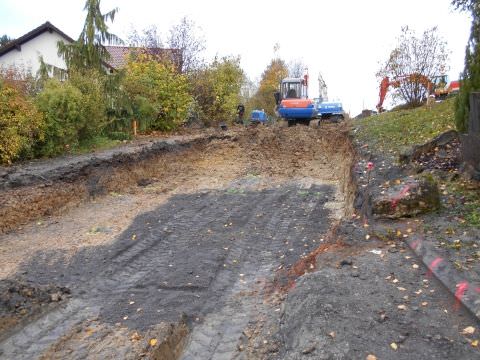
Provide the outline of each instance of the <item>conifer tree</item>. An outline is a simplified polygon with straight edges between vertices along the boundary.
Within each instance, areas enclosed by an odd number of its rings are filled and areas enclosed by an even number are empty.
[[[455,113],[457,130],[461,132],[466,132],[468,127],[468,123],[470,108],[470,93],[473,91],[480,91],[480,3],[476,0],[453,0],[452,3],[455,8],[459,10],[472,13],[472,22],[469,40],[466,48],[465,63],[465,67],[462,75],[460,92],[456,100],[455,109]]]
[[[101,0],[86,0],[84,9],[87,13],[85,20],[84,27],[77,41],[71,44],[66,44],[62,42],[58,42],[58,49],[59,55],[63,56],[66,62],[68,68],[85,69],[101,69],[105,61],[109,59],[109,54],[104,45],[107,44],[121,44],[122,40],[117,36],[108,31],[107,21],[114,21],[115,16],[118,11],[118,7],[104,14],[100,11],[100,4]]]

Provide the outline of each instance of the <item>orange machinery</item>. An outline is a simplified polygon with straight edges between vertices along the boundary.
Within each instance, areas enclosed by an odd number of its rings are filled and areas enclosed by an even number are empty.
[[[449,95],[458,92],[460,88],[460,83],[458,80],[448,83],[448,75],[435,76],[432,81],[427,77],[421,74],[410,74],[408,75],[400,76],[391,81],[388,77],[383,78],[380,84],[379,97],[379,101],[377,105],[377,109],[380,113],[384,111],[383,104],[387,93],[390,86],[397,88],[403,83],[408,82],[422,84],[427,90],[429,95],[434,95],[436,99],[443,100]]]

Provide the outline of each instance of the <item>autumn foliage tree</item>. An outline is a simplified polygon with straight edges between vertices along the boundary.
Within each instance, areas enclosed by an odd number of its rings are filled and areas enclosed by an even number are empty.
[[[251,100],[251,106],[258,109],[264,109],[267,114],[271,116],[274,116],[275,102],[274,95],[275,91],[278,91],[279,85],[282,79],[288,76],[289,72],[288,66],[286,65],[285,61],[277,57],[277,58],[272,59],[270,63],[264,71],[261,78],[258,90]]]
[[[475,0],[453,0],[452,4],[459,10],[472,13],[472,22],[469,40],[466,48],[465,63],[465,67],[462,75],[460,92],[456,100],[455,112],[456,120],[456,126],[459,131],[463,132],[467,131],[470,108],[470,93],[473,91],[480,91],[480,4]]]
[[[215,124],[221,121],[229,122],[234,120],[237,106],[240,101],[241,89],[245,76],[243,71],[240,66],[240,59],[237,57],[225,57],[221,59],[216,59],[209,65],[197,70],[190,74],[191,92],[195,100],[197,114],[201,121],[207,125]]]
[[[420,105],[426,98],[433,87],[429,82],[436,76],[443,75],[447,70],[448,52],[446,43],[439,35],[436,27],[427,30],[418,38],[415,32],[406,26],[401,29],[401,33],[397,40],[397,45],[391,52],[386,62],[382,64],[380,69],[377,74],[377,77],[382,78],[388,77],[395,85],[392,94],[393,99],[402,101],[412,107]]]
[[[0,80],[0,164],[9,164],[23,154],[25,154],[27,158],[37,140],[43,140],[44,132],[43,134],[44,120],[42,115],[36,108],[31,100],[17,88],[11,86]]]
[[[128,101],[125,105],[127,113],[133,118],[139,121],[141,126],[141,130],[172,130],[181,124],[186,118],[187,112],[192,99],[189,93],[189,88],[187,78],[183,75],[178,73],[173,64],[166,62],[159,62],[145,54],[141,54],[136,59],[132,59],[128,64],[125,70],[125,76],[122,83],[122,86],[127,96]]]

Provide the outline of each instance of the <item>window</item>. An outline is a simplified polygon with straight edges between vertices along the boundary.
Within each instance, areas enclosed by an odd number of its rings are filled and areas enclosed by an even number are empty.
[[[282,83],[282,98],[301,98],[302,96],[302,87],[301,83],[297,82],[286,82]]]
[[[60,81],[65,81],[67,78],[67,71],[63,69],[59,68],[55,66],[52,66],[52,76]]]

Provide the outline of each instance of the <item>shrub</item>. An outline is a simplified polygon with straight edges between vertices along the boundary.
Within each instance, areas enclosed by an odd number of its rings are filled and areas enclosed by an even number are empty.
[[[4,85],[8,86],[15,89],[23,96],[29,97],[37,94],[39,90],[39,86],[38,82],[35,78],[30,71],[20,67],[0,67],[0,78]]]
[[[51,79],[46,82],[44,90],[37,96],[36,101],[39,110],[43,112],[46,121],[45,134],[45,140],[41,145],[39,151],[41,155],[48,156],[56,155],[62,153],[70,147],[74,147],[78,146],[79,140],[79,133],[87,119],[83,110],[83,104],[84,98],[80,90],[67,82],[61,83],[53,79]]]
[[[85,73],[72,73],[68,81],[62,83],[54,79],[47,80],[44,89],[37,97],[36,102],[39,109],[44,113],[46,122],[45,139],[39,149],[39,153],[44,156],[51,156],[63,153],[66,150],[77,147],[82,143],[101,134],[107,123],[106,110],[106,102],[103,90],[104,83],[102,75],[94,71]]]
[[[188,109],[192,99],[188,92],[188,84],[185,76],[177,73],[171,64],[165,63],[161,63],[148,57],[148,55],[140,55],[136,60],[130,61],[125,70],[125,77],[123,81],[123,86],[129,100],[128,106],[128,113],[130,117],[138,120],[140,125],[140,130],[172,130],[184,122],[186,118]]]
[[[96,136],[100,135],[107,124],[107,118],[106,113],[107,109],[105,91],[106,75],[95,70],[88,70],[81,72],[71,72],[69,78],[68,82],[80,91],[82,95],[82,104],[81,111],[83,115],[84,122],[79,129],[79,142],[89,139]]]
[[[21,157],[31,157],[33,149],[36,142],[43,139],[43,119],[42,114],[38,112],[34,104],[18,90],[0,82],[0,163],[5,164],[9,164],[15,159]]]
[[[132,138],[131,134],[125,132],[119,131],[112,131],[107,133],[107,135],[109,139],[114,140],[124,141],[125,140],[131,140]]]
[[[191,77],[192,90],[197,104],[199,108],[199,117],[208,125],[222,121],[230,121],[235,118],[237,106],[240,101],[240,92],[242,84],[244,80],[244,74],[240,66],[240,58],[222,58],[221,60],[215,59],[209,66],[194,73]]]

